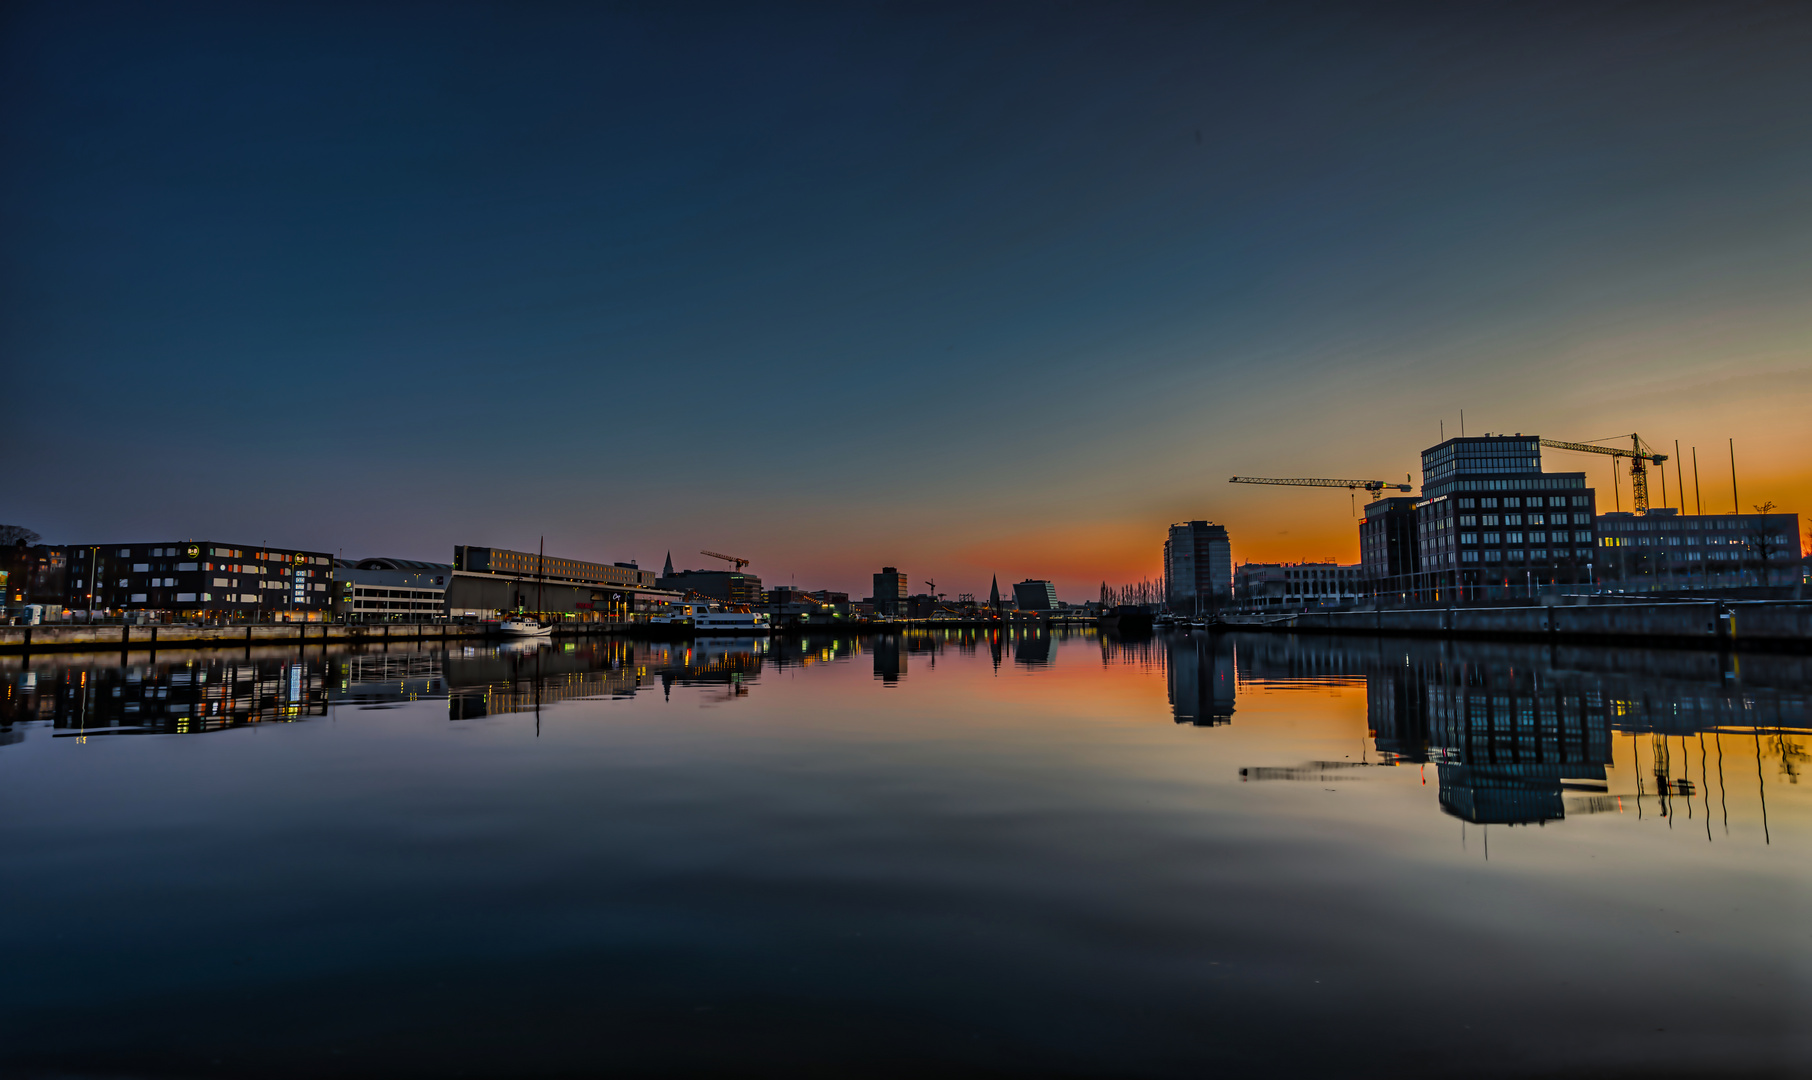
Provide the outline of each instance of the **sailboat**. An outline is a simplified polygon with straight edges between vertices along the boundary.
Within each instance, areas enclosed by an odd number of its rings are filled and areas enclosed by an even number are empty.
[[[552,628],[536,619],[519,614],[501,622],[499,629],[504,636],[522,638],[551,636]],[[543,607],[542,594],[544,578],[545,548],[545,537],[542,537],[537,562],[537,610]]]

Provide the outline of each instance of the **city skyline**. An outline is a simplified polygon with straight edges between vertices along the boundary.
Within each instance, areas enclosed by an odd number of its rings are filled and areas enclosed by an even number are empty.
[[[1156,574],[1167,526],[1200,518],[1227,526],[1236,561],[1358,560],[1357,520],[1347,492],[1233,487],[1228,475],[1420,478],[1419,453],[1464,429],[1584,441],[1635,431],[1663,454],[1695,447],[1705,511],[1731,510],[1729,439],[1735,438],[1738,511],[1769,501],[1803,514],[1812,499],[1805,407],[1812,402],[1812,206],[1802,182],[1812,161],[1812,19],[1790,8],[1649,11],[1542,8],[1210,12],[1171,8],[762,8],[362,10],[18,6],[7,19],[0,329],[12,406],[0,448],[22,477],[2,516],[60,543],[178,535],[440,561],[466,543],[588,559],[714,567],[704,548],[746,556],[766,584],[866,592],[870,574],[891,564],[952,594],[1047,577],[1066,601]],[[1544,468],[1585,472],[1603,510],[1615,508],[1609,459],[1548,450]]]

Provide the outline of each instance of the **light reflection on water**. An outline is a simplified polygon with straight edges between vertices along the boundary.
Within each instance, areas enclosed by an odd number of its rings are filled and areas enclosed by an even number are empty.
[[[323,649],[0,658],[0,841],[10,856],[0,911],[0,1066],[73,1070],[514,1074],[623,1069],[1080,1072],[1154,1076],[1253,1071],[1581,1073],[1649,1069],[1797,1072],[1807,1059],[1809,839],[1807,657],[1343,638],[1175,635],[1136,641],[1035,631],[459,647],[445,652]],[[257,1001],[197,1026],[194,1006]]]

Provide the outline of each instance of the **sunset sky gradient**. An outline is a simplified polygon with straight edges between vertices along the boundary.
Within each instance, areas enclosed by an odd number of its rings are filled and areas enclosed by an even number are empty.
[[[1156,572],[1165,524],[1195,517],[1227,523],[1238,560],[1358,557],[1347,493],[1229,486],[1228,475],[1419,477],[1419,450],[1465,429],[1587,440],[1638,431],[1659,449],[1696,446],[1706,509],[1731,508],[1728,439],[1735,438],[1741,501],[1812,513],[1812,8],[1788,5],[1645,6],[745,5],[26,5],[8,6],[0,39],[0,342],[8,406],[0,447],[14,479],[0,517],[63,543],[198,537],[447,561],[454,543],[547,549],[569,557],[707,566],[701,547],[747,556],[766,581],[867,592],[870,572],[891,563],[951,594],[1031,576],[1055,578],[1065,600]],[[1609,460],[1549,452],[1549,468],[1587,469],[1609,506]]]

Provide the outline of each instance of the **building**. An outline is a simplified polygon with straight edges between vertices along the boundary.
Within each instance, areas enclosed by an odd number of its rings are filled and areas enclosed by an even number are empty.
[[[902,615],[909,592],[908,576],[894,567],[884,566],[882,571],[873,575],[873,594],[870,601],[874,605],[878,615]]]
[[[655,587],[680,594],[694,593],[728,605],[759,606],[764,603],[764,590],[759,576],[735,571],[706,569],[678,571],[655,579]]]
[[[1416,504],[1417,574],[1408,591],[1422,602],[1493,600],[1535,595],[1554,586],[1591,586],[1595,543],[1595,497],[1582,472],[1548,473],[1542,470],[1539,439],[1529,435],[1452,438],[1423,452],[1423,496]]]
[[[391,558],[370,558],[357,561],[337,561],[335,568],[336,593],[333,609],[336,616],[345,622],[424,622],[444,618],[446,611],[446,589],[453,565]]]
[[[1163,552],[1166,604],[1173,611],[1191,614],[1217,610],[1231,599],[1233,586],[1230,541],[1224,526],[1200,520],[1171,525]]]
[[[1236,571],[1236,601],[1243,610],[1345,606],[1357,603],[1365,594],[1365,572],[1361,564],[1305,563],[1242,564]]]
[[[243,620],[319,621],[327,616],[333,605],[334,558],[325,552],[231,546],[213,541],[162,542],[88,545],[67,548],[67,607],[100,611],[149,612],[186,621]]]
[[[68,604],[70,589],[67,572],[69,549],[50,545],[27,545],[22,542],[13,547],[0,550],[5,560],[0,567],[0,596],[6,608],[16,610],[27,605],[42,605],[55,611],[57,618]]]
[[[1599,575],[1605,582],[1645,591],[1743,586],[1799,584],[1803,574],[1798,514],[1683,515],[1672,509],[1652,508],[1644,515],[1616,511],[1598,516],[1596,523]]]
[[[1052,581],[1039,579],[1028,579],[1013,585],[1015,608],[1021,611],[1049,611],[1054,610],[1059,606]]]
[[[655,573],[641,570],[634,562],[606,564],[495,548],[456,546],[446,589],[446,608],[450,617],[462,619],[492,619],[507,613],[530,613],[546,619],[565,621],[630,621],[639,614],[665,606],[673,597],[657,588]]]
[[[1414,588],[1415,575],[1420,569],[1417,524],[1417,497],[1404,496],[1381,498],[1368,504],[1359,525],[1361,562],[1366,595],[1378,598],[1408,599]]]

